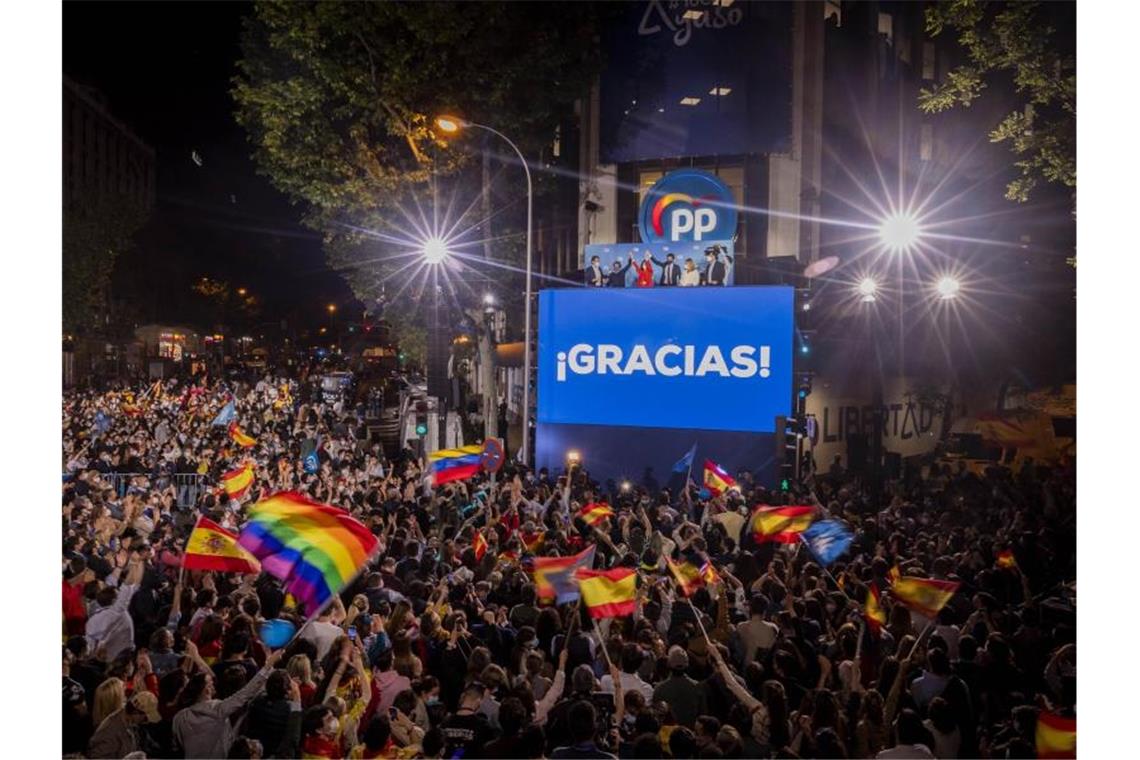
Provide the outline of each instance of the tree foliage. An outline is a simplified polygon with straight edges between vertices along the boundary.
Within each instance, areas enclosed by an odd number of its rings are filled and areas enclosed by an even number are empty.
[[[111,195],[94,198],[83,207],[66,209],[63,218],[62,270],[63,322],[64,331],[81,333],[106,328],[105,317],[108,309],[111,277],[117,257],[129,248],[133,236],[145,219],[145,211],[138,205],[123,197]]]
[[[395,261],[396,247],[371,232],[390,236],[416,208],[431,208],[434,192],[464,208],[479,195],[479,161],[471,161],[480,145],[475,135],[459,135],[450,143],[433,128],[433,116],[450,112],[510,134],[531,161],[538,162],[557,125],[572,114],[574,101],[586,92],[600,65],[597,37],[598,15],[609,10],[594,3],[409,3],[289,2],[266,0],[256,3],[243,31],[242,55],[233,87],[237,120],[247,131],[259,170],[304,210],[306,223],[324,233],[326,254],[367,306],[377,302],[390,275],[407,260]],[[496,258],[510,258],[511,246],[500,246]],[[500,221],[518,227],[517,217],[506,213]]]
[[[1014,164],[1021,174],[1007,185],[1006,198],[1024,203],[1042,180],[1075,189],[1076,180],[1076,59],[1059,38],[1050,17],[1071,4],[1046,4],[1038,2],[989,2],[985,0],[953,0],[929,4],[926,10],[926,30],[932,37],[953,30],[967,58],[962,64],[950,70],[942,82],[919,93],[919,108],[933,114],[960,106],[969,108],[999,76],[1011,77],[1018,101],[1016,105],[988,135],[992,143],[1005,143],[1016,157]]]

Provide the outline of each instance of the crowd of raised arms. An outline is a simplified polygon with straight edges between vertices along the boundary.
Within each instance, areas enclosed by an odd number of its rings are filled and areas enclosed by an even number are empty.
[[[280,376],[225,383],[170,380],[144,391],[68,392],[63,407],[63,753],[72,757],[575,758],[887,758],[1034,757],[1038,715],[1075,716],[1075,468],[992,470],[984,477],[940,467],[913,472],[872,499],[866,482],[837,468],[785,493],[762,489],[746,472],[734,473],[740,487],[714,498],[691,482],[651,492],[640,486],[612,491],[590,479],[588,460],[565,476],[508,463],[496,474],[429,488],[422,458],[408,447],[393,458],[367,439],[359,410],[321,402],[308,384]],[[346,510],[378,536],[380,548],[361,574],[313,622],[271,575],[179,571],[181,553],[200,514],[236,534],[252,504],[282,490]],[[594,569],[635,568],[638,595],[632,616],[594,620],[579,601],[556,604],[537,598],[533,557],[573,555],[595,545]],[[824,568],[801,543],[757,542],[742,526],[757,505],[807,505],[851,527],[856,539],[842,557]],[[954,597],[931,619],[911,611],[888,592],[896,569],[901,575],[960,582]],[[714,567],[716,580],[685,596],[667,568],[667,561]],[[218,489],[222,473],[247,460],[254,464],[255,483],[239,503]],[[263,621],[289,619],[301,630],[283,649],[271,650],[261,639]],[[241,449],[213,419],[231,397],[241,430],[257,443]],[[869,625],[863,612],[871,585],[881,592],[882,626]],[[578,517],[583,507],[604,501],[614,514],[590,526]],[[307,472],[302,458],[315,445],[320,465]],[[190,491],[182,474],[195,474],[205,487]],[[476,560],[476,534],[487,544]]]

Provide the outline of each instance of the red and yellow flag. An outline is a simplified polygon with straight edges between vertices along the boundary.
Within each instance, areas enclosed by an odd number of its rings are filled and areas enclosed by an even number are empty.
[[[881,605],[881,598],[876,584],[872,583],[869,587],[863,613],[868,626],[876,635],[887,622],[887,617],[885,612]]]
[[[711,460],[705,460],[703,475],[703,485],[711,494],[715,496],[737,487],[736,481],[722,468]]]
[[[688,597],[692,596],[705,582],[700,569],[688,561],[677,563],[667,557],[666,561],[668,568],[675,579],[683,596]]]
[[[256,444],[256,440],[243,432],[235,422],[231,422],[228,428],[228,432],[231,439],[240,446],[246,448],[252,447]]]
[[[720,576],[710,561],[706,561],[700,568],[700,572],[702,579],[706,585],[711,586],[722,581]]]
[[[892,585],[901,577],[901,573],[897,564],[888,571],[887,578],[888,585]]]
[[[590,616],[595,619],[632,615],[636,607],[636,570],[629,568],[616,568],[605,571],[578,569],[575,574],[575,578],[578,582],[582,601],[587,607]]]
[[[1066,718],[1047,711],[1043,710],[1038,715],[1036,731],[1036,746],[1038,758],[1076,758],[1076,720],[1072,718]]]
[[[891,592],[894,597],[911,609],[931,619],[948,603],[958,588],[960,584],[955,582],[919,578],[910,576],[902,576],[891,585]]]
[[[181,565],[186,569],[246,573],[260,573],[260,563],[255,557],[237,543],[237,536],[228,532],[204,516],[200,516],[188,540]]]
[[[798,536],[810,526],[815,516],[815,508],[811,506],[796,506],[776,507],[760,506],[753,514],[751,525],[754,538],[758,542],[766,542],[795,543],[800,540]]]
[[[472,543],[473,548],[476,561],[481,561],[488,549],[488,543],[483,535],[480,531],[476,531]]]
[[[592,527],[598,523],[614,514],[613,510],[607,505],[603,503],[591,503],[582,508],[578,516],[588,525]]]
[[[536,533],[521,532],[520,537],[523,545],[526,551],[533,553],[537,552],[539,548],[543,545],[545,537],[545,531],[540,531]]]
[[[997,567],[1007,569],[1017,568],[1017,564],[1012,551],[1008,549],[1006,549],[997,554],[995,563]]]
[[[236,500],[240,500],[248,491],[254,480],[254,474],[252,464],[246,463],[245,465],[225,473],[222,477],[224,490],[229,497]]]

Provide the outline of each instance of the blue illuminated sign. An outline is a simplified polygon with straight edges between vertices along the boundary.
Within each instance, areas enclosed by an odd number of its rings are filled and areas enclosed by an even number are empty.
[[[655,183],[643,199],[639,215],[639,226],[643,242],[662,242],[734,240],[737,226],[737,202],[730,188],[716,176],[698,169],[682,169],[665,175]]]
[[[757,432],[774,432],[776,417],[790,414],[793,355],[793,289],[789,287],[739,287],[731,288],[663,288],[600,290],[546,290],[539,293],[538,422]]]

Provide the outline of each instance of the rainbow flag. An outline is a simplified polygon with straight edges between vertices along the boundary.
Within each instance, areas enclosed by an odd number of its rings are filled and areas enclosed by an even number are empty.
[[[863,613],[868,626],[873,633],[878,633],[887,622],[887,617],[885,612],[881,605],[880,595],[876,585],[873,582],[869,587]]]
[[[230,422],[228,429],[229,437],[240,446],[246,448],[252,447],[256,444],[256,440],[243,432],[236,422]]]
[[[475,558],[477,562],[482,560],[488,549],[488,543],[486,539],[480,531],[476,531],[472,543]]]
[[[667,558],[665,563],[676,581],[683,596],[689,597],[706,582],[700,569],[692,563],[687,561],[679,563]]]
[[[249,518],[238,538],[238,543],[261,561],[265,571],[285,582],[285,589],[304,605],[306,613],[311,614],[320,609],[349,583],[366,564],[377,545],[376,537],[364,526],[343,510],[311,501],[298,493],[282,492],[257,502],[249,511]]]
[[[931,579],[924,579],[911,576],[903,576],[894,581],[890,589],[893,596],[909,608],[931,619],[948,603],[960,585],[958,582],[943,581]]]
[[[751,526],[754,539],[758,542],[766,542],[795,543],[800,540],[800,536],[811,524],[815,516],[815,508],[810,506],[795,506],[775,507],[761,506],[755,510],[751,519]]]
[[[582,600],[588,609],[589,615],[595,619],[626,616],[634,613],[636,606],[636,570],[629,568],[616,568],[607,571],[578,569],[574,576],[578,583]]]
[[[1017,563],[1011,550],[1006,549],[998,553],[996,557],[996,566],[1000,568],[1008,569],[1017,568]]]
[[[1076,758],[1076,720],[1057,715],[1048,711],[1043,710],[1038,714],[1036,730],[1036,746],[1038,758]]]
[[[182,567],[186,569],[244,573],[248,574],[260,572],[261,566],[257,559],[238,544],[238,537],[222,528],[204,516],[200,516],[188,540],[182,560]]]
[[[711,460],[705,460],[703,476],[703,485],[709,492],[715,496],[737,487],[736,481],[722,468]]]
[[[241,467],[227,472],[222,476],[223,486],[226,493],[231,499],[240,500],[247,492],[251,486],[254,480],[254,475],[252,465],[247,463]]]
[[[452,449],[444,449],[433,452],[428,457],[429,461],[428,468],[432,478],[432,485],[437,486],[457,480],[464,480],[472,477],[480,471],[481,465],[482,445],[474,444]]]
[[[574,581],[575,570],[592,567],[596,545],[591,545],[579,554],[566,557],[534,557],[532,570],[538,597],[561,604],[579,599],[579,590]]]
[[[613,509],[603,503],[591,503],[582,508],[578,515],[587,525],[592,527],[606,518],[610,517],[614,514]]]

